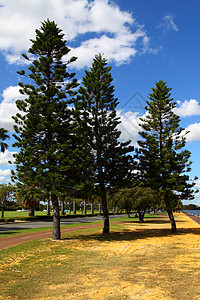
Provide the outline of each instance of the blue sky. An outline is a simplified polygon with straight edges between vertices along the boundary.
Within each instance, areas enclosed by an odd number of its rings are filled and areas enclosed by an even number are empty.
[[[40,27],[40,22],[48,18],[55,21],[65,34],[67,44],[71,49],[70,54],[78,57],[77,61],[69,68],[77,74],[77,79],[81,80],[85,70],[90,66],[95,55],[101,52],[108,59],[108,63],[112,66],[112,74],[114,79],[115,93],[119,100],[118,113],[121,117],[122,122],[120,126],[122,133],[122,139],[131,139],[135,145],[138,138],[138,118],[145,113],[144,108],[147,97],[155,83],[161,79],[167,82],[168,86],[172,88],[172,96],[177,104],[176,112],[181,118],[181,126],[189,130],[186,147],[191,153],[192,167],[191,178],[196,176],[200,177],[199,159],[200,131],[200,44],[199,38],[200,24],[199,12],[200,8],[200,2],[196,0],[191,1],[169,0],[165,1],[155,0],[117,0],[113,1],[99,0],[90,1],[86,0],[31,0],[27,1],[21,0],[0,0],[0,60],[1,64],[0,83],[0,126],[6,128],[12,132],[13,123],[11,117],[16,111],[15,101],[20,98],[17,86],[19,79],[16,71],[25,68],[21,53],[25,53],[31,45],[29,39],[35,37],[35,29]],[[12,159],[12,153],[17,150],[11,147],[13,139],[11,138],[8,151],[0,155],[0,182],[8,182],[10,177],[10,167],[6,161]],[[193,202],[200,205],[200,195],[198,194]],[[196,186],[200,187],[200,179]]]

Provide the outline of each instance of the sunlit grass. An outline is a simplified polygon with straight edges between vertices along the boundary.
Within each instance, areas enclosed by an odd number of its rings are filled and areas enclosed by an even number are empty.
[[[176,218],[179,231],[177,235],[171,235],[169,221],[165,219],[153,221],[149,221],[144,224],[135,223],[129,220],[123,224],[111,225],[112,234],[108,235],[101,235],[101,228],[95,228],[64,234],[63,240],[55,242],[47,238],[36,240],[11,248],[0,251],[0,299],[103,299],[178,299],[199,299],[200,291],[199,283],[200,265],[200,242],[199,238],[200,230],[198,225],[182,214],[178,214]]]
[[[23,217],[28,217],[29,215],[29,214],[28,210],[24,211],[5,211],[4,213],[4,217],[6,218]],[[46,216],[47,214],[47,212],[45,211],[35,211],[35,216]],[[83,213],[79,210],[77,210],[77,214],[81,214]],[[92,212],[89,210],[87,210],[87,214],[89,214]],[[51,217],[53,214],[53,212],[50,212]],[[68,215],[71,213],[67,212],[65,213]],[[94,211],[94,213],[98,213],[98,211]]]

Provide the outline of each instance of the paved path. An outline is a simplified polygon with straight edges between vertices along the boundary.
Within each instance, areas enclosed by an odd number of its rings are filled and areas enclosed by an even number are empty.
[[[199,225],[200,225],[200,217],[193,215],[187,212],[182,211],[185,215],[189,217]]]
[[[29,241],[39,238],[44,238],[53,236],[52,235],[52,229],[50,230],[41,232],[37,232],[26,234],[8,237],[2,238],[0,238],[0,250],[15,246],[23,243]],[[95,223],[97,224],[78,225],[73,227],[65,228],[61,228],[61,235],[70,232],[72,232],[85,229],[98,227],[102,227],[104,225],[101,223]],[[116,218],[120,216],[124,216],[125,215],[121,215],[113,216],[112,215],[108,217],[111,218]],[[94,221],[94,217],[87,217],[89,220],[89,222]],[[112,222],[111,225],[118,224],[122,223],[120,222]],[[158,220],[158,216],[157,218],[152,218],[150,219],[151,221],[156,220]],[[160,218],[166,218],[166,215],[160,215]],[[84,218],[80,218],[82,222]],[[134,222],[138,222],[140,221],[136,221]],[[25,224],[29,224],[31,223],[27,223]],[[20,229],[22,228],[18,228],[18,230]],[[47,226],[48,225],[44,226],[47,227]],[[102,221],[102,216],[101,219]],[[77,217],[76,220],[77,222]],[[52,226],[52,221],[51,224]]]
[[[23,243],[29,241],[39,238],[51,237],[52,235],[52,230],[47,230],[49,231],[38,232],[27,234],[9,237],[3,238],[0,239],[0,250],[18,245]],[[61,228],[61,235],[65,233],[72,232],[85,229],[96,227],[102,227],[102,223],[100,224],[91,224],[66,228]],[[119,222],[112,222],[112,224],[117,224],[121,222]]]
[[[41,232],[37,232],[8,237],[2,238],[0,238],[0,250],[18,245],[23,243],[29,241],[39,238],[46,237],[51,237],[52,235],[52,230],[53,229]],[[90,224],[91,222],[96,221],[102,220],[102,216],[96,216],[92,217],[85,217],[66,219],[61,219],[61,225],[73,224],[84,223],[88,223],[88,225],[78,225],[73,227],[65,228],[61,228],[61,235],[68,232],[72,232],[84,229],[103,226],[103,224],[101,223],[94,224]],[[25,229],[39,228],[46,227],[52,227],[52,221],[46,221],[42,222],[38,221],[40,222],[24,222],[5,224],[0,224],[0,233],[3,233]],[[110,219],[114,219],[119,217],[123,217],[126,215],[122,214],[124,215],[110,215],[109,217]],[[117,224],[121,222],[119,222],[112,222],[112,224]]]
[[[16,222],[7,224],[5,223],[0,224],[0,233],[10,231],[22,230],[27,229],[39,228],[48,227],[52,227],[52,221],[48,220],[47,221],[43,221],[25,222]],[[102,216],[97,215],[97,216],[84,217],[68,218],[61,218],[61,225],[66,225],[80,223],[89,223],[95,221],[99,221],[103,219]],[[121,215],[111,215],[110,214],[109,219],[119,218],[117,217],[122,217],[127,216],[123,214]]]

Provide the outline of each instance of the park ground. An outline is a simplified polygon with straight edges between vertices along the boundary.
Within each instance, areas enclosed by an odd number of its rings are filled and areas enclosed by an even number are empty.
[[[180,213],[175,215],[177,221],[178,233],[174,235],[170,235],[170,225],[167,218],[162,218],[146,220],[144,224],[137,223],[134,218],[121,220],[119,224],[111,224],[111,235],[101,235],[102,228],[98,227],[66,233],[61,241],[53,241],[49,238],[45,237],[0,251],[0,299],[74,299],[96,299],[100,300],[139,299],[200,299],[200,226],[184,214]]]

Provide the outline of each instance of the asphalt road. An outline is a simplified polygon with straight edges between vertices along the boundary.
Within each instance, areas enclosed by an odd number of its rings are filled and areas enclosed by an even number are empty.
[[[52,221],[38,221],[34,222],[18,222],[6,224],[4,223],[0,224],[0,232],[13,231],[27,229],[39,228],[46,227],[52,227]],[[78,218],[62,219],[61,217],[61,225],[65,225],[83,223],[89,223],[94,221],[98,221],[103,219],[102,216],[94,216],[92,217],[84,217]],[[127,216],[123,214],[124,215],[110,215],[109,218],[112,219],[120,217]]]

